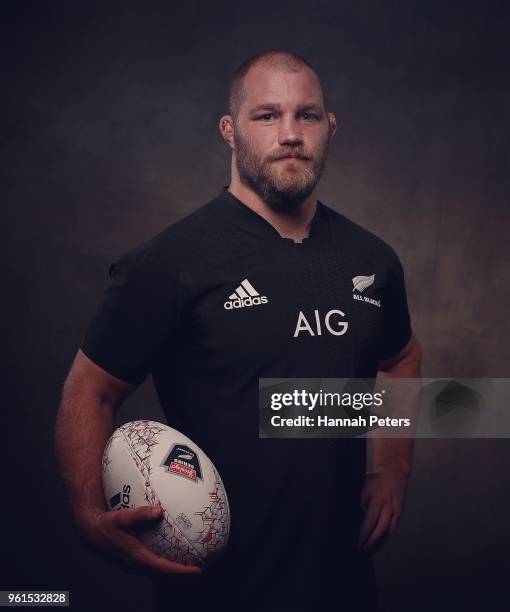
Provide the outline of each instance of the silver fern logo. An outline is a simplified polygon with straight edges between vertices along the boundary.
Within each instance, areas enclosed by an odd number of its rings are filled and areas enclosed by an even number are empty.
[[[367,288],[374,284],[375,278],[375,274],[367,276],[363,275],[356,276],[352,278],[353,286],[353,300],[365,302],[369,303],[380,308],[382,303],[380,301],[360,294]],[[360,293],[356,293],[357,290]]]
[[[359,292],[363,292],[363,290],[373,284],[375,279],[375,274],[368,276],[358,275],[360,276],[355,276],[352,280],[354,286],[353,291],[358,290]]]

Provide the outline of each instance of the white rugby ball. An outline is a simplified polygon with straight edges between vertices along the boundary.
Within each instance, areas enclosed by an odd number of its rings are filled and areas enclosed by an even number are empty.
[[[119,510],[147,505],[161,505],[164,510],[163,517],[154,527],[144,531],[141,538],[155,553],[183,564],[203,565],[219,555],[227,545],[230,528],[230,513],[227,495],[220,477],[212,462],[202,450],[187,437],[175,429],[158,422],[147,420],[138,420],[127,423],[116,429],[105,446],[102,463],[102,475],[105,498],[110,510]]]

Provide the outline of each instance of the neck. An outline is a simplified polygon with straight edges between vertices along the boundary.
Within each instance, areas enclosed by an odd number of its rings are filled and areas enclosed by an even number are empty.
[[[254,191],[240,181],[239,177],[232,174],[232,179],[227,190],[234,195],[237,199],[260,215],[274,227],[282,237],[291,239],[299,243],[305,238],[309,236],[311,223],[316,211],[317,202],[316,189],[302,203],[291,210],[279,211],[272,208]]]

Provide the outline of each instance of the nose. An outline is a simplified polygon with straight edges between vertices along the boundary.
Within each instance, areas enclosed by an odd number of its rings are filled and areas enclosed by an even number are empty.
[[[279,145],[294,145],[303,143],[303,138],[299,124],[293,116],[283,116],[280,122],[278,135]]]

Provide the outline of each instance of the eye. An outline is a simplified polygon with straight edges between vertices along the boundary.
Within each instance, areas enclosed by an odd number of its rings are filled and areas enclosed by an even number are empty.
[[[308,121],[309,120],[315,121],[319,119],[318,115],[317,115],[313,113],[308,113],[306,112],[302,114],[303,118]]]
[[[260,120],[271,120],[272,116],[273,118],[273,113],[266,113],[262,115],[261,115],[256,119]]]

